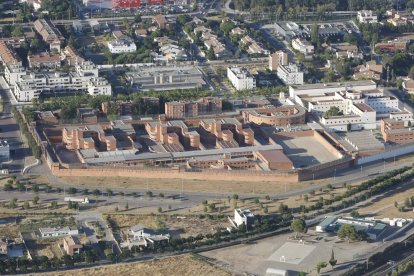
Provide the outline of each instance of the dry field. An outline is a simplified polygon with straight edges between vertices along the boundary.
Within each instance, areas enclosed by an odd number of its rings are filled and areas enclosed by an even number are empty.
[[[124,233],[131,227],[138,224],[142,224],[146,227],[156,229],[167,229],[173,235],[181,237],[196,236],[199,234],[211,233],[214,227],[224,227],[228,226],[227,219],[225,218],[218,220],[212,220],[205,218],[201,219],[197,216],[179,216],[157,215],[136,215],[114,214],[110,214],[109,216],[118,226]]]
[[[373,203],[368,206],[358,209],[358,212],[362,215],[366,215],[373,216],[381,218],[409,218],[414,219],[414,211],[399,212],[398,208],[395,207],[394,204],[396,202],[403,207],[405,199],[414,196],[414,188],[410,188],[398,193],[385,197],[383,197],[379,200],[374,201]]]
[[[305,188],[313,184],[328,183],[329,180],[309,181],[298,183],[290,183],[270,181],[256,182],[243,181],[201,180],[160,179],[150,179],[123,177],[68,177],[59,177],[60,182],[65,183],[76,183],[77,186],[84,186],[90,189],[95,188],[105,189],[108,188],[123,188],[128,189],[139,188],[153,190],[151,191],[162,190],[181,191],[182,189],[185,191],[218,193],[257,194],[279,193],[281,192]]]
[[[137,275],[146,276],[159,276],[163,275],[178,276],[191,276],[195,275],[202,276],[227,276],[231,274],[202,261],[196,259],[188,255],[171,257],[160,260],[141,263],[137,263],[113,265],[86,269],[73,270],[65,272],[54,272],[35,274],[32,275],[59,276],[64,276],[68,275],[75,276],[101,276],[112,275],[133,276]]]

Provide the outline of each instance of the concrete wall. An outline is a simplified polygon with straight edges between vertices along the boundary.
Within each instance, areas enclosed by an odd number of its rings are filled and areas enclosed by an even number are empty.
[[[293,171],[291,173],[275,172],[238,171],[233,170],[231,171],[208,170],[204,171],[186,171],[175,169],[152,169],[154,168],[141,169],[109,168],[107,167],[91,168],[84,169],[80,168],[71,168],[63,169],[55,166],[51,168],[52,174],[58,176],[90,176],[103,177],[107,176],[128,177],[151,178],[176,179],[214,180],[241,181],[260,181],[274,181],[297,182],[299,178],[297,172]]]
[[[414,152],[414,143],[409,143],[411,144],[399,145],[401,146],[396,146],[387,150],[384,152],[378,154],[365,157],[359,157],[357,161],[357,165],[361,165],[372,162],[380,160],[392,158],[412,153]]]

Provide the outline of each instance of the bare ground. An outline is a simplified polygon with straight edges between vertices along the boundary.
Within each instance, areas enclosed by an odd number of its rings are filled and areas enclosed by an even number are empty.
[[[133,276],[137,275],[148,276],[163,276],[161,275],[182,276],[189,275],[208,276],[212,275],[217,276],[226,276],[231,274],[215,267],[203,261],[196,259],[188,254],[183,256],[171,257],[160,260],[152,261],[141,263],[121,264],[85,269],[74,270],[63,272],[54,272],[35,274],[32,275],[59,276],[64,276],[68,275],[75,276],[99,276],[114,275]]]

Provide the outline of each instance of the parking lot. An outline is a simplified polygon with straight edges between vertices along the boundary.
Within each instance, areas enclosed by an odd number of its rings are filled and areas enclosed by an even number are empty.
[[[338,260],[337,269],[347,266],[360,259],[366,254],[374,250],[380,243],[355,242],[349,243],[340,241],[335,237],[317,233],[310,230],[303,239],[303,243],[295,240],[291,240],[292,233],[277,236],[261,240],[254,244],[236,246],[202,253],[204,256],[216,259],[219,266],[227,267],[238,273],[250,273],[256,275],[265,275],[268,268],[307,272],[316,275],[316,264],[320,262],[329,262],[332,250],[334,251],[334,257]],[[330,267],[323,270],[328,271]]]

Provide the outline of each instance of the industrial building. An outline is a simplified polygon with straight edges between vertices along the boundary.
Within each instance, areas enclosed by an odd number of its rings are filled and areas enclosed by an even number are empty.
[[[203,77],[203,73],[196,66],[164,67],[166,66],[160,67],[157,66],[153,67],[139,67],[132,71],[125,74],[132,87],[142,91],[148,91],[152,90],[157,91],[163,91],[179,89],[185,89],[200,88],[206,85],[206,83]]]

